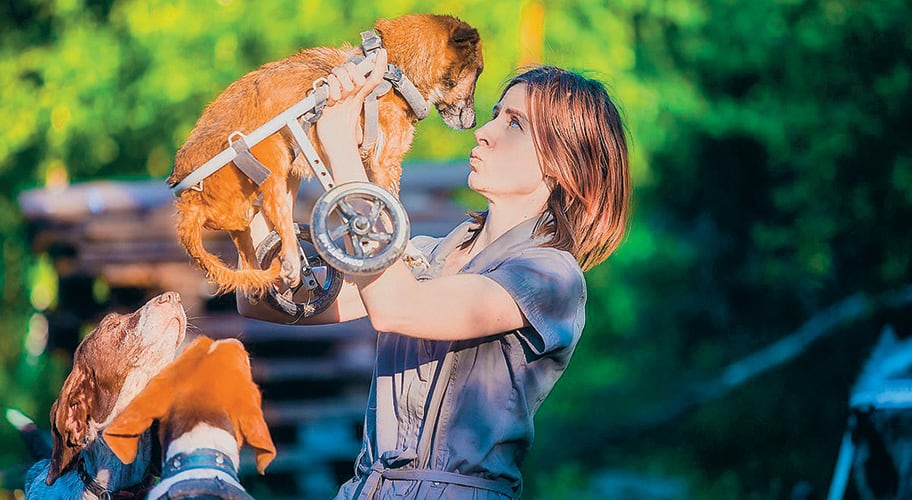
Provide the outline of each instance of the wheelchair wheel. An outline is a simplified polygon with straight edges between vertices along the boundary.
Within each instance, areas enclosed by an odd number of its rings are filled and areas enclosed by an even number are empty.
[[[309,226],[302,224],[295,225],[302,263],[301,272],[301,282],[296,288],[290,289],[278,284],[274,285],[267,290],[265,300],[271,307],[295,320],[312,316],[321,312],[336,300],[342,285],[343,278],[342,274],[328,265],[317,252],[311,241],[311,232]],[[265,269],[277,258],[281,248],[281,241],[277,232],[273,231],[256,248],[256,255],[260,268]]]
[[[409,224],[408,217],[401,203],[389,192],[372,183],[354,182],[339,185],[324,193],[314,205],[311,221],[313,244],[317,251],[330,266],[347,273],[362,275],[374,274],[387,268],[402,256],[409,239]]]

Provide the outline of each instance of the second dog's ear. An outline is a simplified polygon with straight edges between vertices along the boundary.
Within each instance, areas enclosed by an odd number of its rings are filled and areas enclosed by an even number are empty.
[[[51,461],[46,482],[49,486],[72,465],[73,460],[88,443],[89,410],[95,403],[96,384],[91,372],[76,364],[66,380],[58,398],[52,406],[50,417],[52,423],[53,445]]]
[[[266,468],[276,456],[276,450],[262,411],[262,399],[258,388],[252,379],[248,354],[240,340],[221,340],[217,344],[218,351],[217,355],[223,356],[223,366],[233,365],[236,369],[231,371],[239,376],[233,383],[236,391],[235,405],[232,415],[235,420],[236,436],[239,447],[245,442],[255,449],[257,470],[260,474],[264,474]]]
[[[254,386],[250,389],[249,396],[244,398],[244,408],[240,409],[239,426],[247,443],[255,449],[257,470],[260,474],[264,474],[266,468],[276,456],[276,450],[261,409],[261,399],[258,389]]]
[[[135,460],[140,437],[152,424],[154,420],[164,416],[171,403],[169,385],[166,378],[156,377],[143,390],[112,422],[103,432],[105,441],[121,462],[129,464]]]
[[[451,42],[457,45],[473,45],[478,43],[480,39],[480,35],[476,29],[467,26],[465,27],[461,27],[456,30],[451,37]]]

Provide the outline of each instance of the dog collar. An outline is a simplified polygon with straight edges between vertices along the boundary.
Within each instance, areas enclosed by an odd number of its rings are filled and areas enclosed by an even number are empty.
[[[148,500],[168,500],[212,498],[216,498],[224,500],[254,500],[252,496],[239,486],[216,477],[215,478],[186,479],[177,482],[170,486],[166,492],[154,498],[150,496]]]
[[[162,474],[162,480],[171,477],[185,471],[195,469],[209,469],[218,470],[224,472],[237,481],[238,479],[237,469],[230,458],[224,453],[218,450],[212,449],[199,449],[189,453],[179,453],[167,459],[164,463]]]

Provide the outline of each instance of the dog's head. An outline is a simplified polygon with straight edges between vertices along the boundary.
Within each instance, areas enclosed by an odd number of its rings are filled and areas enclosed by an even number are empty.
[[[445,123],[454,129],[467,129],[475,126],[474,94],[477,80],[483,69],[483,58],[480,38],[476,29],[455,17],[442,15],[415,14],[389,20],[381,19],[375,23],[375,28],[380,34],[389,55],[389,62],[398,65],[437,109]]]
[[[239,449],[245,442],[255,448],[258,471],[262,474],[275,456],[276,451],[261,409],[261,394],[252,379],[248,354],[240,341],[233,339],[215,341],[206,337],[200,337],[173,362],[151,381],[143,391],[104,431],[105,440],[122,462],[131,463],[135,457],[139,437],[156,419],[160,421],[160,436],[164,448],[176,438],[190,431],[202,422],[225,430],[234,435]]]
[[[50,415],[54,447],[46,483],[51,486],[57,478],[71,467],[76,456],[90,443],[96,439],[98,429],[135,397],[156,373],[173,359],[177,348],[183,340],[186,326],[186,317],[177,292],[168,292],[154,298],[132,314],[109,313],[80,344],[74,354],[73,367],[52,407]]]

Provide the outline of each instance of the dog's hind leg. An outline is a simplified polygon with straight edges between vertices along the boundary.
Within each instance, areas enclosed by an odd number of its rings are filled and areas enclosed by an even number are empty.
[[[296,236],[294,231],[293,210],[295,194],[290,187],[297,185],[298,180],[290,174],[292,158],[287,146],[279,135],[273,135],[254,147],[254,155],[273,172],[260,188],[263,195],[262,210],[264,215],[272,223],[282,242],[282,248],[279,257],[281,264],[281,278],[290,287],[295,287],[300,283],[301,261]]]
[[[229,233],[232,240],[238,250],[240,259],[239,266],[242,269],[258,269],[259,265],[257,261],[255,248],[253,242],[251,232],[249,229],[238,231],[230,231]]]

